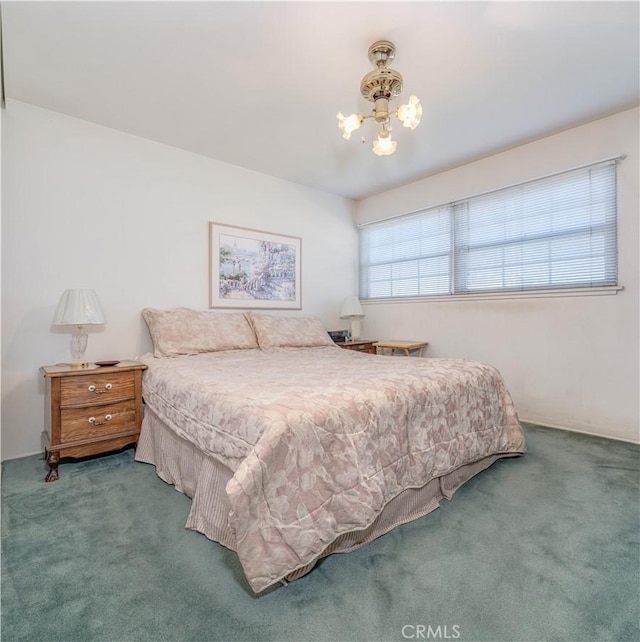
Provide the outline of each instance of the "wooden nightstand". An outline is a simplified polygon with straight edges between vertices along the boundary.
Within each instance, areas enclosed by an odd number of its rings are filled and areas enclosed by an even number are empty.
[[[142,418],[142,372],[148,366],[134,361],[122,361],[116,366],[100,367],[90,363],[87,368],[77,369],[65,364],[41,367],[40,371],[46,380],[45,429],[43,433],[46,460],[49,467],[45,482],[58,480],[58,465],[61,458],[68,457],[77,458],[112,451],[137,442],[139,436]]]
[[[357,340],[353,341],[348,341],[335,344],[342,348],[372,354],[377,354],[376,345],[376,341],[370,340]]]

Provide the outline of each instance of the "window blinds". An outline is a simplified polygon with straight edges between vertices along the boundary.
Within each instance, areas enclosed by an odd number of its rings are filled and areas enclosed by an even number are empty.
[[[612,163],[576,170],[468,200],[455,208],[454,253],[455,293],[505,290],[521,290],[554,287],[570,287],[615,285],[617,280],[616,241],[616,165]]]
[[[616,162],[613,160],[569,171],[417,213],[365,226],[360,229],[360,298],[367,299],[528,290],[551,288],[597,287],[617,284],[617,243]]]
[[[433,209],[411,216],[368,226],[360,231],[360,297],[366,299],[411,296],[420,296],[448,294],[451,289],[450,267],[451,245],[451,219],[448,207]]]

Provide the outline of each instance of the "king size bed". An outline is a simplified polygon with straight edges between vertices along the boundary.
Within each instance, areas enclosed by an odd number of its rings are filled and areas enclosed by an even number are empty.
[[[167,311],[143,310],[154,344],[154,354],[143,358],[149,367],[143,378],[145,414],[135,459],[155,465],[158,476],[193,500],[186,526],[237,552],[250,588],[259,593],[271,585],[300,578],[326,555],[356,549],[403,523],[420,517],[437,508],[441,499],[450,498],[462,484],[500,458],[524,454],[525,442],[512,401],[500,373],[491,366],[472,361],[367,355],[337,348],[317,319],[250,313],[201,312],[182,308]]]

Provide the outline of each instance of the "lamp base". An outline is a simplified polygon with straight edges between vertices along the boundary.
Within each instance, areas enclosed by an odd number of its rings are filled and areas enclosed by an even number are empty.
[[[84,355],[88,341],[88,334],[82,325],[77,325],[71,337],[71,353],[72,359],[70,365],[70,367],[75,369],[86,368],[88,364],[84,357]]]
[[[351,340],[359,340],[361,337],[361,323],[359,319],[352,319],[350,323],[350,334]]]

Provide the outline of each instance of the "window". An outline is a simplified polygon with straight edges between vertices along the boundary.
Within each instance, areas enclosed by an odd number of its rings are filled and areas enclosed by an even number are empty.
[[[556,288],[585,288],[617,285],[616,162],[612,160],[558,174],[439,207],[360,227],[360,298],[366,299],[523,291]]]

